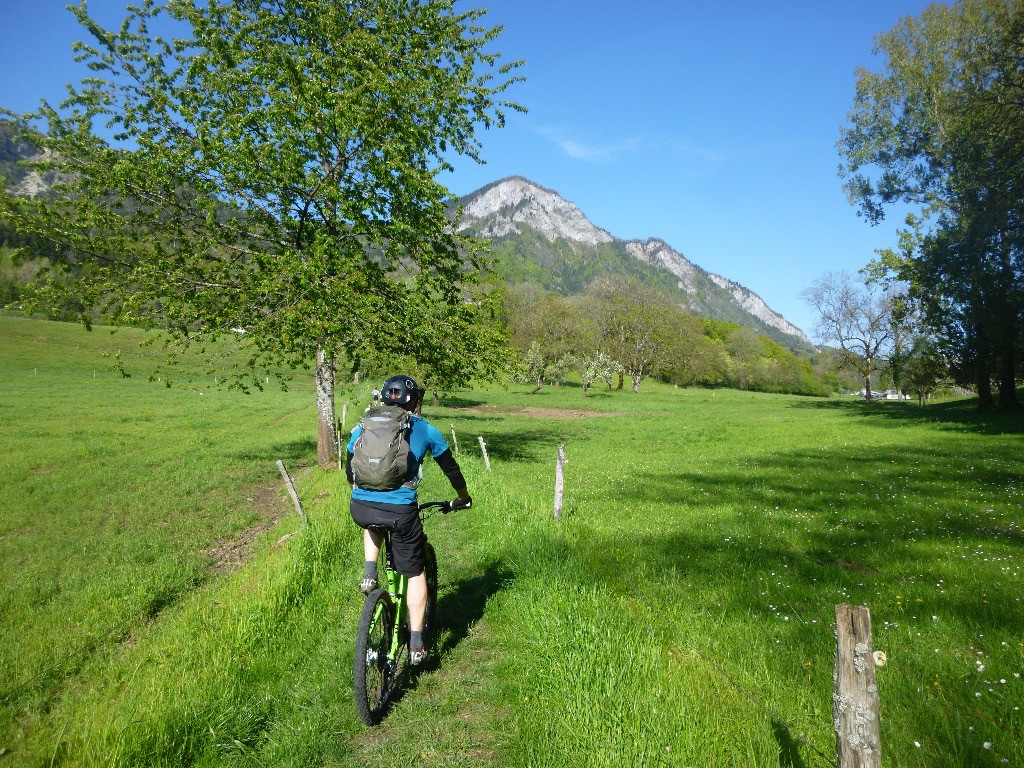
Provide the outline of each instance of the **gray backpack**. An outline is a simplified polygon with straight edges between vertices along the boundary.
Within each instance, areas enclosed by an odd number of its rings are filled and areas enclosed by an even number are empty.
[[[352,470],[355,484],[364,490],[391,491],[400,488],[409,480],[410,468],[410,444],[409,439],[412,425],[411,414],[402,408],[395,406],[370,407],[365,413],[361,423],[361,432],[353,446]]]

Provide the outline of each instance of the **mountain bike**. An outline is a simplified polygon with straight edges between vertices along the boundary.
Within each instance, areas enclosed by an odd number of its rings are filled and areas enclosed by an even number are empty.
[[[365,598],[356,638],[354,668],[354,686],[356,710],[361,721],[370,726],[379,723],[409,666],[409,616],[406,598],[409,577],[394,571],[390,529],[382,527],[370,528],[383,534],[382,561],[378,567],[378,587]],[[435,551],[424,533],[425,567],[427,594],[423,637],[429,637],[434,624],[437,595],[437,564]],[[417,508],[423,522],[434,513],[426,510],[439,510],[445,515],[455,507],[449,500],[422,503]]]

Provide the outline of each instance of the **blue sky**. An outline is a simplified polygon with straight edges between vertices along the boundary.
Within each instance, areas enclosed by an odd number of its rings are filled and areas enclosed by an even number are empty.
[[[798,294],[823,271],[859,269],[873,257],[875,249],[894,245],[897,218],[874,228],[858,217],[842,192],[835,142],[852,101],[855,68],[880,66],[871,53],[873,36],[889,29],[903,16],[919,14],[928,3],[911,0],[840,0],[753,2],[497,0],[462,3],[461,7],[487,7],[486,23],[506,27],[494,46],[507,60],[525,59],[525,81],[508,94],[530,110],[526,115],[510,113],[506,127],[481,133],[485,166],[462,160],[442,181],[459,196],[505,176],[522,175],[574,202],[596,224],[621,239],[659,237],[705,269],[732,279],[759,293],[770,306],[810,334],[815,321]],[[0,24],[6,43],[0,50],[0,105],[19,111],[33,110],[41,97],[58,102],[66,84],[87,74],[74,62],[70,43],[82,37],[63,0],[0,0]],[[101,22],[116,25],[125,0],[92,0],[88,8]]]

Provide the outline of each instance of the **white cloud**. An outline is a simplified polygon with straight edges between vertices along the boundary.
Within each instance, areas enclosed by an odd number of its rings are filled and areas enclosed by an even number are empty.
[[[705,166],[717,165],[725,158],[721,152],[692,145],[678,139],[656,140],[633,138],[608,141],[591,141],[581,139],[571,131],[562,127],[547,126],[530,128],[536,133],[552,141],[569,157],[593,163],[609,161],[625,154],[647,151],[653,151],[663,154],[672,154],[697,160]]]

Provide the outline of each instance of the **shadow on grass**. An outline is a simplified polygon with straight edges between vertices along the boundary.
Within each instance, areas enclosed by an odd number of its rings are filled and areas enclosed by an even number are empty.
[[[806,768],[806,765],[800,756],[798,743],[796,742],[787,726],[777,720],[773,720],[772,725],[773,734],[780,747],[779,762],[780,768]]]
[[[902,426],[908,424],[930,424],[946,429],[975,432],[988,435],[1024,434],[1024,410],[1015,412],[979,411],[975,399],[922,406],[909,402],[897,402],[879,401],[870,403],[862,400],[848,401],[799,401],[792,404],[792,408],[835,411],[870,420],[880,425]]]
[[[433,402],[433,395],[432,391],[428,391],[424,399],[424,406],[427,411],[435,407],[456,409],[461,408],[477,407],[485,405],[486,400],[464,392],[448,395],[439,395],[439,405],[435,406]],[[427,419],[431,415],[427,412]]]
[[[894,603],[893,590],[927,598],[927,613],[951,618],[982,631],[1016,632],[1024,619],[1010,582],[964,583],[957,574],[983,573],[992,575],[1003,552],[1022,554],[1024,537],[1020,519],[1006,517],[1007,492],[1016,491],[1017,505],[1024,496],[1024,474],[1012,444],[934,442],[928,446],[848,446],[832,450],[766,454],[748,463],[701,470],[637,474],[602,497],[606,508],[622,510],[624,527],[612,535],[595,529],[560,553],[548,548],[534,568],[570,569],[582,583],[598,582],[623,595],[633,590],[637,563],[661,585],[666,574],[678,574],[721,601],[711,608],[736,617],[767,616],[766,605],[788,598],[789,615],[831,623],[833,603],[864,601],[879,612],[879,620],[908,621],[925,609]],[[799,621],[775,624],[772,631],[810,652],[820,640]],[[657,518],[629,517],[635,507],[662,510]],[[727,582],[750,585],[745,589],[718,590]],[[948,581],[944,589],[925,588],[941,579]],[[673,505],[685,511],[673,518]],[[996,599],[983,601],[982,590]]]
[[[554,456],[556,445],[566,442],[573,432],[562,423],[547,419],[534,419],[520,429],[509,429],[493,430],[494,426],[507,426],[508,422],[503,416],[467,415],[458,416],[458,428],[459,457],[466,455],[477,457],[481,456],[478,438],[483,436],[489,458],[493,460],[507,462],[532,463],[544,457]],[[435,424],[447,438],[451,437],[439,424]]]
[[[458,581],[450,585],[438,601],[437,610],[437,628],[439,635],[444,635],[443,641],[435,647],[436,651],[428,666],[431,670],[438,665],[440,657],[447,655],[463,640],[467,637],[472,627],[483,618],[485,608],[489,599],[507,587],[513,578],[513,572],[499,562],[490,562],[479,575]]]
[[[753,474],[736,467],[715,472],[648,474],[623,491],[622,499],[686,506],[699,522],[705,509],[709,520],[721,520],[722,507],[736,511],[724,523],[746,531],[741,538],[701,525],[648,537],[640,542],[648,557],[668,569],[686,557],[687,568],[700,572],[711,584],[725,576],[763,583],[773,582],[775,573],[784,573],[809,600],[822,593],[822,585],[833,585],[854,594],[871,594],[892,583],[893,575],[912,584],[915,576],[943,571],[949,564],[936,562],[937,554],[983,559],[995,543],[1019,551],[1024,549],[1024,531],[1016,520],[1008,522],[994,514],[1007,488],[1024,488],[1024,477],[1009,450],[1002,456],[978,449],[978,456],[967,455],[952,448],[902,447],[895,461],[892,448],[849,448],[824,455],[812,452],[783,453],[761,463]],[[954,617],[974,626],[1011,631],[1023,620],[1019,604],[1009,599],[985,604],[974,594],[953,589],[929,598],[930,612]],[[917,501],[909,508],[890,500],[905,496]],[[734,607],[740,611],[757,607],[757,601]]]
[[[432,634],[443,638],[441,642],[435,642],[435,637],[425,638],[430,654],[423,666],[402,665],[397,686],[388,699],[381,717],[386,720],[395,707],[411,692],[416,688],[421,675],[433,672],[440,668],[443,659],[467,637],[472,627],[482,619],[487,602],[493,596],[507,587],[513,578],[513,573],[499,562],[490,562],[479,575],[454,582],[445,589],[436,606],[436,624]]]
[[[257,450],[247,451],[235,454],[231,458],[249,462],[255,462],[273,465],[278,460],[283,460],[288,467],[310,463],[315,463],[317,445],[315,439],[298,439],[265,447],[261,447]]]

